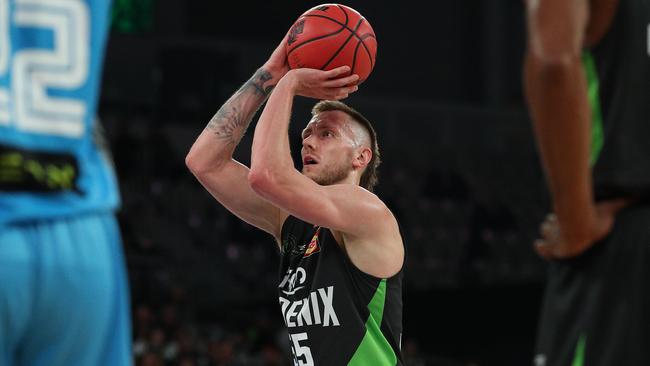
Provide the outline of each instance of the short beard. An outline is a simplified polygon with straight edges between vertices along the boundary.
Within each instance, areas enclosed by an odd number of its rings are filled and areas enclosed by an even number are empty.
[[[350,173],[349,169],[343,165],[339,165],[325,170],[317,176],[312,178],[315,182],[322,186],[326,186],[338,183],[346,179]]]

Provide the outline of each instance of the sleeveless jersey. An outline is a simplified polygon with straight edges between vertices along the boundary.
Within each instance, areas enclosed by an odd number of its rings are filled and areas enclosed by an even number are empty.
[[[20,221],[58,217],[86,211],[114,209],[119,203],[116,181],[110,162],[95,141],[95,119],[104,49],[109,26],[110,0],[0,0],[0,225]]]
[[[598,44],[585,54],[584,61],[588,81],[592,114],[593,146],[592,157],[595,192],[598,199],[604,199],[625,196],[635,196],[650,197],[650,0],[621,0],[614,18],[607,33]]]
[[[403,270],[391,278],[381,279],[364,273],[353,265],[342,248],[338,244],[329,229],[314,226],[289,215],[283,226],[282,235],[279,298],[280,308],[288,330],[295,365],[305,366],[322,365],[368,365],[379,366],[403,364],[400,348],[402,329],[402,284]]]

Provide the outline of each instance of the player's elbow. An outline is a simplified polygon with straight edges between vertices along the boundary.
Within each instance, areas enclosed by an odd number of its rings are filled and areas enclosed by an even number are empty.
[[[588,8],[585,1],[579,2],[567,2],[561,5],[557,3],[559,14],[551,15],[551,4],[533,6],[529,9],[528,30],[528,46],[527,50],[528,58],[533,60],[542,68],[549,70],[560,70],[580,60],[584,45],[585,30],[588,19]]]
[[[273,192],[276,185],[276,180],[273,174],[269,169],[261,168],[254,168],[249,171],[248,177],[248,182],[251,188],[259,195],[264,197]]]
[[[219,164],[217,161],[213,161],[204,158],[200,156],[196,152],[190,151],[185,158],[185,164],[192,174],[198,178],[205,175],[210,172],[219,169]]]
[[[527,82],[534,82],[539,85],[558,85],[569,80],[573,80],[573,75],[581,66],[581,57],[580,52],[569,49],[562,50],[557,48],[557,50],[539,51],[535,51],[529,50],[526,57],[526,76]]]
[[[540,46],[536,47],[530,46],[527,52],[527,60],[529,65],[538,72],[545,74],[552,74],[565,72],[581,62],[581,47],[567,43],[556,45]]]
[[[186,155],[185,160],[185,164],[187,168],[191,171],[193,175],[197,176],[201,174],[206,170],[206,164],[202,163],[198,157],[191,151]]]

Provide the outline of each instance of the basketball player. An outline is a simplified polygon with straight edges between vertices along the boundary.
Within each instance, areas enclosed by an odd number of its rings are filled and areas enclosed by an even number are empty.
[[[554,213],[541,225],[541,239],[535,243],[540,256],[552,260],[542,312],[535,359],[535,366],[554,365],[563,366],[650,365],[650,209],[650,39],[650,3],[646,0],[528,0],[528,47],[525,76],[526,92],[553,202]]]
[[[111,164],[94,137],[97,128],[95,117],[104,48],[109,24],[110,2],[106,0],[0,0],[0,365],[53,366],[86,365],[131,365],[131,343],[128,295],[125,268],[118,229],[114,215],[119,199]]]
[[[274,236],[280,245],[281,261],[278,291],[281,312],[288,328],[295,365],[402,365],[400,349],[402,304],[401,289],[404,248],[396,219],[381,200],[370,191],[375,184],[379,155],[375,133],[369,121],[353,109],[338,101],[356,90],[357,75],[344,76],[351,70],[346,66],[329,71],[306,69],[286,70],[286,37],[265,64],[219,110],[196,141],[186,159],[187,165],[202,184],[218,201],[241,219]],[[329,100],[318,103],[312,110],[313,116],[302,132],[302,173],[294,168],[289,150],[288,129],[293,100],[296,95]],[[257,109],[268,99],[254,134],[251,169],[233,160],[232,155]]]

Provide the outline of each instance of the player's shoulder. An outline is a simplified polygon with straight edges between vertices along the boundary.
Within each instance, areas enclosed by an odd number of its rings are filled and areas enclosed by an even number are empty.
[[[357,193],[367,204],[372,211],[374,211],[374,217],[384,226],[387,224],[397,227],[397,220],[394,214],[382,199],[375,193],[360,186],[356,185],[353,188]]]
[[[375,193],[363,187],[358,185],[348,184],[340,184],[337,189],[339,189],[349,194],[356,199],[366,203],[370,205],[376,206],[376,208],[384,210],[388,208],[380,197]]]

